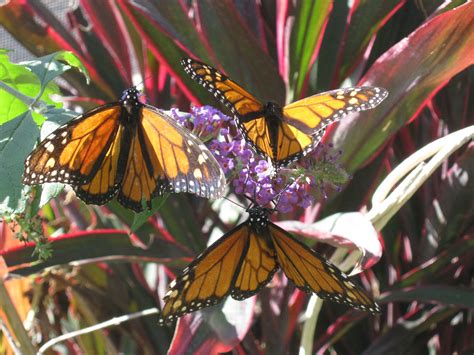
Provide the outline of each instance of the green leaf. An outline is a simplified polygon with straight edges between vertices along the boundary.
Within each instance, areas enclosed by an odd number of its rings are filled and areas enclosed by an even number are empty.
[[[0,147],[0,212],[6,213],[10,212],[23,213],[25,209],[26,196],[30,189],[23,187],[21,179],[25,157],[32,151],[40,133],[34,121],[41,124],[45,119],[49,120],[42,127],[42,139],[60,125],[74,117],[75,113],[55,107],[62,105],[51,101],[50,94],[59,93],[59,89],[53,81],[57,76],[74,67],[87,75],[87,73],[77,57],[70,52],[58,52],[26,63],[22,66],[10,63],[5,51],[0,54],[0,79],[8,86],[1,85],[5,89],[0,91],[0,99],[5,100],[7,109],[0,119],[0,123],[3,123],[0,135],[1,142]],[[61,185],[56,184],[41,190],[41,195],[33,205],[33,213],[61,191]],[[31,107],[41,108],[41,114],[33,111]],[[13,114],[22,111],[16,118],[11,119]],[[36,104],[40,100],[44,100],[47,104]]]
[[[184,71],[180,64],[180,60],[189,55],[181,47],[178,43],[158,26],[162,26],[169,31],[173,32],[181,30],[185,32],[191,31],[195,33],[195,29],[190,30],[189,26],[193,25],[184,20],[181,25],[175,24],[179,27],[170,26],[182,16],[175,14],[172,20],[167,18],[160,12],[161,8],[157,5],[157,7],[145,5],[130,4],[126,6],[122,5],[123,9],[133,21],[129,22],[129,26],[133,26],[139,33],[141,38],[138,45],[142,46],[141,41],[145,41],[149,49],[155,57],[160,59],[160,64],[165,62],[176,80],[176,82],[184,92],[189,92],[188,87],[194,87],[193,94],[199,102],[211,102],[209,95],[192,80]],[[196,51],[197,55],[206,53],[202,44],[196,45],[192,47]],[[198,36],[194,33],[193,38]],[[170,2],[167,6],[172,6]],[[195,43],[201,43],[199,40]]]
[[[332,84],[334,73],[338,68],[337,57],[347,23],[347,19],[349,11],[347,1],[335,1],[324,33],[324,37],[321,44],[321,48],[318,55],[316,65],[313,66],[310,79],[308,83],[310,93],[315,93],[334,89],[334,85]]]
[[[458,158],[451,168],[446,172],[446,177],[438,187],[437,191],[433,194],[432,199],[437,202],[432,204],[425,215],[425,225],[429,227],[429,234],[430,238],[423,238],[420,243],[420,260],[427,260],[449,246],[465,233],[472,221],[474,214],[474,205],[472,202],[472,191],[474,191],[474,146],[469,147]]]
[[[0,48],[0,102],[2,103],[0,106],[0,125],[18,116],[27,110],[30,104],[34,101],[33,98],[38,94],[39,88],[39,82],[33,73],[23,66],[11,63],[8,56],[8,51]],[[22,93],[19,95],[15,95],[16,92]],[[22,97],[26,95],[26,99]],[[26,100],[29,98],[29,102]]]
[[[426,261],[421,267],[411,270],[412,271],[392,287],[395,288],[404,288],[417,285],[422,282],[425,283],[431,280],[439,278],[439,274],[445,269],[452,266],[455,261],[460,260],[467,260],[473,257],[470,254],[474,247],[474,239],[467,237],[459,240],[448,248],[431,259]]]
[[[164,195],[166,196],[161,196],[152,200],[152,207],[149,211],[145,203],[144,209],[145,208],[143,212],[134,214],[133,222],[130,228],[132,232],[134,232],[138,230],[143,224],[147,222],[148,218],[155,214],[158,210],[160,210],[163,205],[166,201],[169,195],[169,194]]]
[[[447,305],[454,305],[469,308],[474,308],[474,290],[466,287],[457,287],[444,285],[440,286],[434,285],[430,286],[417,286],[413,288],[390,292],[389,294],[381,299],[382,302],[402,302],[415,301],[427,303],[434,302],[441,303]]]
[[[323,33],[333,6],[333,1],[323,0],[314,0],[310,1],[302,1],[298,3],[298,7],[294,25],[291,33],[290,68],[289,78],[291,91],[289,94],[288,101],[293,101],[299,97],[305,83],[310,68],[317,55],[318,47],[322,40]]]
[[[346,36],[342,42],[341,47],[341,52],[338,59],[340,65],[337,78],[335,78],[335,82],[339,84],[361,63],[364,54],[368,46],[378,31],[394,13],[396,13],[405,1],[397,0],[374,1],[372,0],[363,0],[357,2],[352,10],[352,15],[350,18],[350,23],[347,28]]]
[[[15,119],[10,121],[3,125],[0,134],[0,164],[0,201],[3,201],[0,206],[0,213],[4,212],[15,212],[19,213],[24,212],[27,195],[29,194],[30,188],[23,186],[21,182],[25,158],[33,149],[38,137],[44,138],[59,126],[76,116],[74,112],[49,106],[43,114],[49,119],[42,125],[41,132],[33,121],[31,111],[27,111]],[[38,209],[45,205],[49,200],[55,197],[63,190],[63,184],[45,184],[43,188],[37,190],[40,195],[34,204],[32,204],[32,213],[36,213]]]
[[[16,212],[23,212],[26,205],[26,195],[21,181],[24,160],[34,147],[35,139],[39,134],[39,130],[36,124],[33,123],[31,112],[28,111],[2,125],[0,132],[0,214]]]
[[[141,259],[149,261],[153,258],[156,263],[171,258],[180,258],[186,255],[183,248],[181,248],[172,241],[166,240],[162,238],[153,238],[146,248],[134,245],[132,237],[126,232],[113,230],[95,230],[61,235],[51,239],[52,257],[44,261],[37,261],[32,255],[34,249],[34,245],[26,245],[7,251],[2,254],[11,272],[22,275],[30,275],[41,271],[48,267],[67,264],[73,262],[91,263],[101,261],[110,261],[112,258],[118,261],[128,261]]]
[[[30,61],[24,62],[22,63],[34,73],[40,81],[41,89],[39,96],[43,95],[43,92],[55,78],[56,78],[72,68],[78,69],[81,73],[85,75],[87,82],[89,82],[89,76],[87,71],[76,55],[68,51],[61,51]]]
[[[2,105],[0,108],[0,124],[4,123],[30,109],[37,109],[32,111],[33,120],[40,125],[44,120],[43,111],[52,110],[51,106],[60,108],[62,104],[54,101],[49,97],[53,94],[59,94],[59,90],[56,84],[51,81],[73,67],[77,68],[88,77],[87,72],[76,56],[70,52],[59,52],[27,62],[22,65],[11,64],[5,50],[0,51],[0,52],[0,90],[0,98]],[[67,64],[60,62],[64,60]]]
[[[206,243],[202,235],[202,226],[199,225],[197,219],[190,216],[194,216],[195,212],[188,199],[184,194],[171,194],[167,201],[166,205],[161,208],[160,214],[168,231],[180,245],[184,245],[193,251],[196,255],[206,248]]]

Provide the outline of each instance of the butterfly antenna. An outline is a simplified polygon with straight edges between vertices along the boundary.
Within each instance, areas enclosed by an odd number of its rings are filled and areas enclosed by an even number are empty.
[[[145,81],[153,77],[151,76],[153,75],[149,74],[143,78],[142,79],[141,81],[134,85],[132,86],[137,89],[138,89],[139,86],[143,86],[144,88],[144,85],[142,85],[146,82]]]
[[[247,209],[246,207],[242,205],[237,202],[232,200],[225,196],[223,196],[224,199],[243,209],[245,209],[243,210]]]
[[[282,190],[276,195],[274,197],[272,203],[273,201],[274,206],[272,210],[275,211],[276,211],[282,195],[290,186],[298,182],[301,178],[301,176],[298,176],[295,180],[288,182]],[[276,198],[276,202],[275,200]]]

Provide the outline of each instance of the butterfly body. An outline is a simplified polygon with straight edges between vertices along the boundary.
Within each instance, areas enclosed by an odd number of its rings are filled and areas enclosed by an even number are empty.
[[[241,131],[246,135],[246,130],[245,125],[250,123],[254,120],[263,117],[265,121],[265,124],[268,128],[268,143],[272,153],[272,156],[277,156],[279,151],[281,150],[281,143],[278,147],[278,135],[282,128],[283,122],[282,110],[281,106],[274,102],[268,101],[263,106],[261,111],[255,112],[250,112],[241,117],[241,121],[238,121],[238,125]],[[248,139],[247,140],[253,148],[260,152],[261,151],[258,145],[254,144],[253,140]]]
[[[44,139],[26,159],[23,180],[25,184],[32,185],[50,182],[68,183],[80,198],[87,203],[102,205],[116,196],[119,203],[126,207],[138,212],[143,210],[144,204],[151,208],[151,199],[166,192],[188,192],[209,198],[218,198],[224,193],[225,179],[222,170],[213,156],[201,141],[163,112],[153,107],[140,102],[138,89],[132,88],[125,91],[118,102],[106,104],[77,117],[59,128]]]
[[[272,279],[274,274],[281,268],[287,277],[300,289],[308,293],[314,292],[322,298],[346,304],[352,307],[374,313],[379,312],[378,306],[365,291],[350,281],[348,277],[322,257],[269,220],[272,210],[258,206],[248,208],[249,218],[226,234],[208,248],[184,269],[181,275],[170,284],[170,288],[165,296],[161,319],[160,323],[167,323],[182,315],[216,304],[228,296],[238,300],[242,300],[254,295]]]
[[[289,164],[312,151],[318,144],[324,135],[327,126],[352,112],[371,109],[384,100],[388,93],[385,89],[376,87],[357,87],[334,90],[311,96],[284,106],[280,106],[271,102],[263,103],[231,79],[211,66],[189,58],[185,58],[181,62],[185,70],[195,80],[209,91],[233,113],[239,128],[245,138],[254,148],[258,152],[271,160],[276,169]]]

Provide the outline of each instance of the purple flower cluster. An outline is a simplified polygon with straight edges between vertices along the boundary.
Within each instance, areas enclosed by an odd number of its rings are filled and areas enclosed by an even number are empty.
[[[325,196],[324,187],[324,181],[331,181],[331,175],[320,171],[334,164],[339,155],[333,153],[321,144],[311,153],[299,161],[298,165],[303,168],[287,169],[282,169],[276,174],[271,164],[256,153],[252,149],[239,132],[233,119],[211,106],[204,106],[200,107],[192,107],[191,113],[182,113],[172,108],[171,113],[176,120],[190,130],[204,141],[221,166],[229,183],[233,186],[235,193],[240,194],[245,194],[254,200],[260,205],[264,206],[273,201],[277,202],[277,209],[284,213],[293,211],[297,207],[305,208],[314,203],[320,192]]]

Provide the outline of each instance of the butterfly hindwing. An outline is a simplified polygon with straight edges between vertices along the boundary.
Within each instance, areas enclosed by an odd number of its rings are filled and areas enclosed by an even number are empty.
[[[248,247],[242,259],[240,267],[231,294],[234,299],[241,300],[245,299],[255,294],[271,280],[274,274],[279,268],[276,262],[275,252],[269,241],[269,236],[263,236],[258,233],[250,226],[247,231],[248,235]]]
[[[266,123],[265,119],[262,114],[262,116],[245,122],[238,122],[237,124],[246,140],[257,152],[261,154],[269,157],[273,161],[277,158],[273,148],[272,143],[272,134],[270,128]]]
[[[287,232],[271,222],[269,227],[277,257],[278,263],[289,280],[291,280],[297,287],[306,292],[314,292],[321,298],[345,304],[351,307],[374,313],[380,312],[380,308],[364,290],[355,284],[343,273],[336,267],[305,245],[294,238]]]

